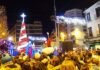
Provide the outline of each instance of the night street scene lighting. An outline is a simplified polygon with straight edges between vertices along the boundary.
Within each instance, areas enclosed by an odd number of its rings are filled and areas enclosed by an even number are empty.
[[[46,1],[38,0],[5,0],[0,0],[0,70],[100,70],[100,0],[76,0],[44,0]]]

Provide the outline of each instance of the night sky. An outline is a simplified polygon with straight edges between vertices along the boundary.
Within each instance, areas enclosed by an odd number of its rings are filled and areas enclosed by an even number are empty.
[[[21,20],[20,14],[24,12],[27,16],[26,19],[26,23],[31,23],[35,20],[39,20],[42,21],[43,25],[43,31],[44,35],[47,31],[51,32],[54,27],[54,23],[51,22],[50,17],[52,15],[54,15],[54,9],[53,5],[54,7],[54,3],[53,1],[55,0],[0,0],[0,5],[2,5],[6,6],[6,9],[8,21],[8,25],[9,29],[15,24],[16,20]],[[99,0],[56,0],[56,3],[57,15],[63,15],[65,11],[70,9],[77,8],[81,9],[83,10],[87,8]]]

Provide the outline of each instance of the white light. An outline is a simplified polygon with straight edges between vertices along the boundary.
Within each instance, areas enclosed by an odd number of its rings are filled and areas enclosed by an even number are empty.
[[[57,23],[62,23],[63,22],[64,23],[71,24],[71,23],[76,25],[77,24],[85,25],[86,23],[84,18],[79,18],[75,17],[73,18],[61,16],[57,16],[56,19],[57,17]]]
[[[32,49],[34,49],[35,48],[35,44],[33,43],[32,45]]]
[[[9,36],[8,39],[9,41],[13,41],[13,37],[11,36]]]
[[[26,16],[23,12],[21,16],[23,18],[25,18]]]
[[[20,16],[23,18],[22,23],[24,23],[24,19],[26,16],[24,13]]]
[[[38,40],[45,41],[47,40],[46,37],[35,37],[29,36],[28,38],[33,41],[37,40],[38,42]]]

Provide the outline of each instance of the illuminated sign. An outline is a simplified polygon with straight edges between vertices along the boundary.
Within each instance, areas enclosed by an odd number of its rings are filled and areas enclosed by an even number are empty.
[[[39,37],[29,36],[29,38],[28,36],[29,40],[36,41],[46,41],[48,39],[45,37]]]

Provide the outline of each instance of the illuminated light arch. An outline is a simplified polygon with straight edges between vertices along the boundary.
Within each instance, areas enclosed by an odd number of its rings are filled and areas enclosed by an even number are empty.
[[[57,18],[57,23],[62,23],[62,22],[66,24],[73,24],[78,25],[76,24],[86,25],[86,22],[84,18],[72,17],[74,18],[69,17],[59,16],[55,17]]]

